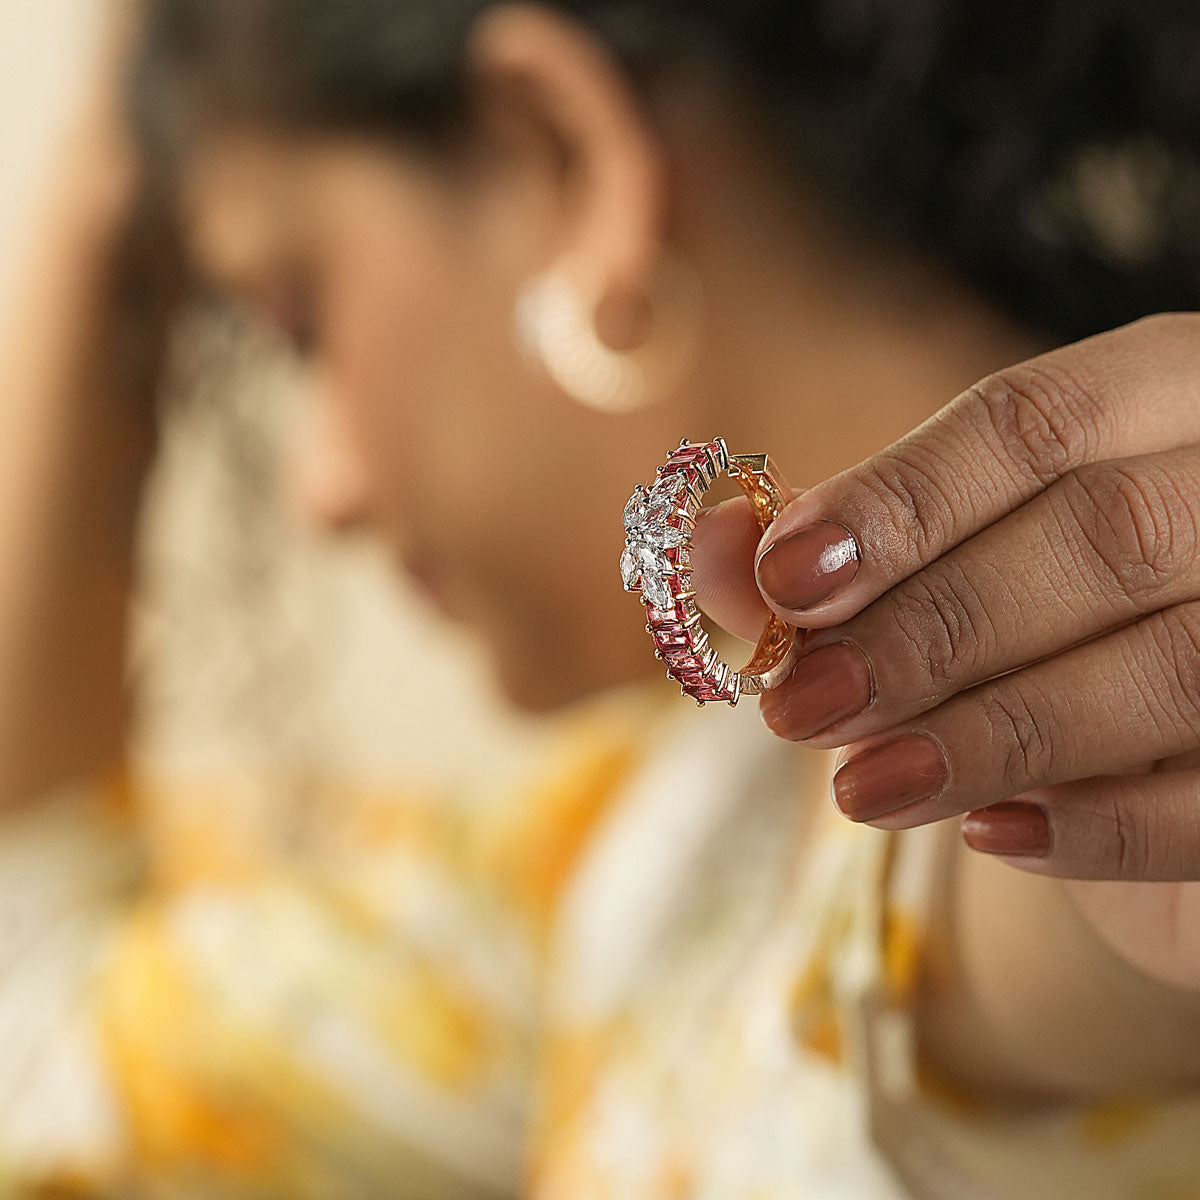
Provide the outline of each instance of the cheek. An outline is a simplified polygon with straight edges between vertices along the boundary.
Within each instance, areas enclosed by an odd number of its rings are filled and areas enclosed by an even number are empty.
[[[620,553],[609,534],[609,504],[601,539],[592,508],[598,501],[593,463],[612,457],[605,449],[588,450],[597,426],[562,398],[546,376],[526,363],[516,341],[512,306],[522,281],[522,260],[476,217],[440,197],[388,196],[385,213],[372,210],[367,219],[339,224],[339,253],[326,273],[325,353],[330,385],[354,430],[370,492],[369,519],[392,544],[432,559],[451,577],[461,611],[474,620],[524,629],[549,604],[561,609],[577,601],[580,588],[600,586],[587,572]],[[619,514],[629,487],[622,479],[615,511]]]
[[[512,284],[490,275],[442,230],[425,223],[389,240],[374,239],[369,250],[343,263],[326,287],[325,360],[329,385],[355,429],[372,496],[373,516],[382,531],[438,541],[462,557],[476,558],[495,542],[486,527],[496,524],[494,501],[515,498],[512,465],[536,433],[536,400],[510,328]]]

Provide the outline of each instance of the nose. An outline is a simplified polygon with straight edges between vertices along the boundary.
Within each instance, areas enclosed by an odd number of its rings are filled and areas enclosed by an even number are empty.
[[[290,439],[284,469],[285,489],[290,505],[306,520],[320,529],[332,532],[345,532],[365,527],[369,518],[369,490],[367,473],[350,426],[330,393],[322,387],[311,387],[304,398]]]

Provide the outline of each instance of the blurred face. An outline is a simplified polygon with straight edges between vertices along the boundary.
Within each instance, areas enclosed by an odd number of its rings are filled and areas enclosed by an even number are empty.
[[[559,198],[526,168],[510,171],[505,154],[492,149],[447,165],[370,141],[298,139],[231,131],[210,136],[191,154],[183,191],[184,216],[197,269],[283,331],[302,360],[306,385],[297,401],[297,434],[290,475],[305,511],[328,528],[368,525],[387,542],[410,575],[446,614],[484,635],[510,697],[525,708],[547,708],[645,672],[648,657],[638,612],[621,590],[615,569],[623,538],[620,515],[624,498],[678,436],[590,412],[567,399],[517,347],[512,312],[521,285],[552,260]]]

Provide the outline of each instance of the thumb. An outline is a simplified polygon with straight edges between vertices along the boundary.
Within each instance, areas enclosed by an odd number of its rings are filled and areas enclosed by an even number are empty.
[[[754,563],[762,533],[748,498],[738,497],[701,511],[692,540],[692,587],[697,594],[696,602],[707,616],[737,637],[753,642],[760,636],[769,613],[755,580]]]

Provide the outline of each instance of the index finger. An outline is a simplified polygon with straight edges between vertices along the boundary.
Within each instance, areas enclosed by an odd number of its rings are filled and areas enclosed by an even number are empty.
[[[801,494],[781,514],[760,542],[756,560],[757,583],[771,609],[794,624],[815,628],[841,624],[899,582],[911,576],[966,539],[1017,508],[1077,467],[1119,456],[1150,454],[1200,440],[1200,314],[1174,314],[1150,318],[1048,353],[983,379],[902,439],[862,463]]]

